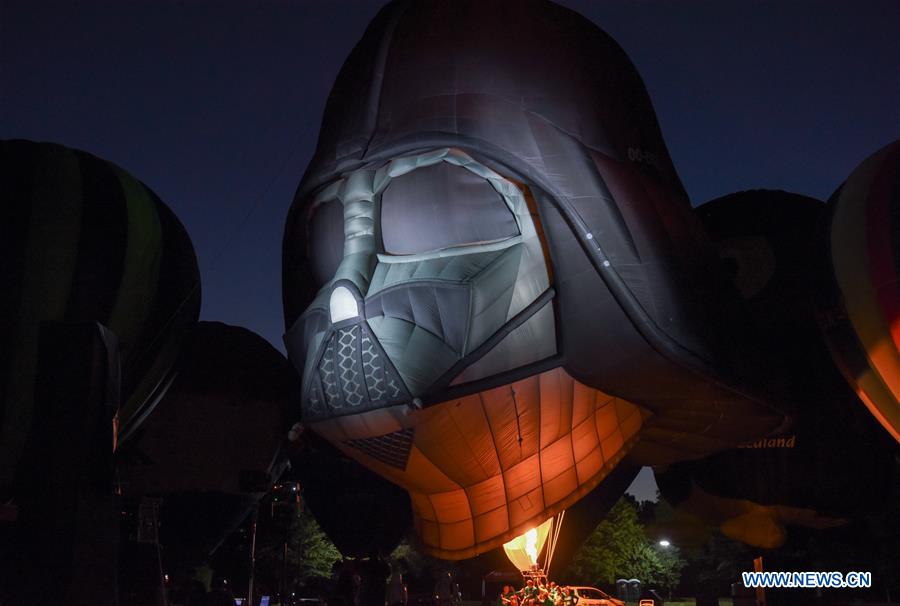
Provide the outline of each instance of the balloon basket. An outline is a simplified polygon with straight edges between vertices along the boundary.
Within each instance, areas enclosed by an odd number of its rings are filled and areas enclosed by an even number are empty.
[[[523,577],[523,581],[526,581],[530,579],[534,581],[536,585],[546,585],[547,581],[547,575],[544,570],[538,565],[536,565],[527,570],[520,571]]]

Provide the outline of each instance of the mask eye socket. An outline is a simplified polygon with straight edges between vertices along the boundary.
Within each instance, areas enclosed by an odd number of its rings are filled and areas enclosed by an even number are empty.
[[[308,257],[311,271],[318,288],[333,279],[343,256],[344,238],[344,228],[343,205],[338,200],[333,200],[314,206],[311,210],[312,214],[309,221]]]
[[[497,242],[520,234],[514,215],[501,196],[487,180],[464,168],[445,162],[439,162],[393,178],[381,196],[381,230],[384,252],[393,255],[406,255],[427,253],[454,247]]]

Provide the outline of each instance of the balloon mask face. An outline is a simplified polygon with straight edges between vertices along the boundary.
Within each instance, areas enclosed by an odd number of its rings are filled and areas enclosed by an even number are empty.
[[[557,352],[549,274],[542,244],[523,189],[457,150],[445,149],[430,153],[396,159],[380,167],[355,171],[318,193],[309,208],[309,243],[314,275],[324,286],[285,338],[294,362],[303,361],[302,417],[309,422],[369,411],[420,399],[439,400],[442,392],[452,386],[476,381],[552,357]]]
[[[346,454],[409,492],[416,530],[431,554],[450,559],[474,557],[536,526],[588,493],[616,466],[635,441],[643,419],[637,407],[573,380],[559,365],[550,271],[536,216],[525,190],[456,149],[440,149],[357,170],[319,191],[305,207],[309,268],[321,288],[285,338],[291,359],[303,376],[301,408],[304,422]]]

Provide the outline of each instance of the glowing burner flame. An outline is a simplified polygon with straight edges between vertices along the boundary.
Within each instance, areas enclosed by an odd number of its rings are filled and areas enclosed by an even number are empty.
[[[525,533],[525,551],[529,557],[532,565],[537,564],[538,554],[538,533],[536,528],[532,528]]]
[[[539,563],[538,559],[544,547],[551,529],[553,519],[551,518],[504,544],[504,550],[507,556],[520,572],[530,570]]]

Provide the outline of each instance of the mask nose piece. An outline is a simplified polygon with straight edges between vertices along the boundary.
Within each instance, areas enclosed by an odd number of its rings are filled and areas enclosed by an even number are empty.
[[[327,320],[322,313],[317,315],[321,322],[316,338],[319,342],[316,353],[304,363],[302,413],[305,422],[313,422],[408,403],[412,398],[403,380],[369,326],[365,316],[366,305],[356,284],[348,280],[340,280],[332,285],[327,304]]]
[[[329,303],[329,312],[331,323],[335,324],[342,321],[360,317],[359,305],[357,299],[351,291],[346,286],[338,285],[331,292]]]

